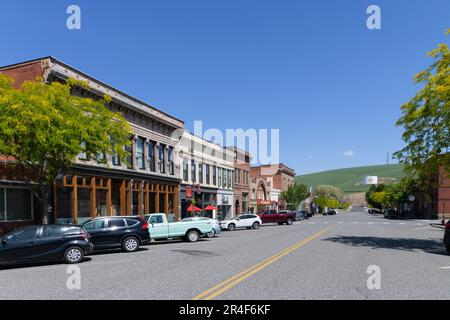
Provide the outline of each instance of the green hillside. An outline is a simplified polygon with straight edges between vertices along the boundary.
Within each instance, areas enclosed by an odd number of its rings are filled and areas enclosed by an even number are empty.
[[[345,192],[366,192],[370,186],[363,184],[364,176],[378,176],[379,183],[392,183],[400,180],[404,175],[403,166],[400,164],[392,164],[390,165],[382,165],[348,168],[326,171],[298,176],[294,179],[298,183],[302,183],[314,187],[318,185],[324,184],[337,186]]]

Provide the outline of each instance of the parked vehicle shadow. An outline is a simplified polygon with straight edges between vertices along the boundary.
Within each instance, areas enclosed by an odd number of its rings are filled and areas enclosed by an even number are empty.
[[[110,254],[125,253],[122,249],[118,248],[113,248],[115,249],[111,249],[101,250],[95,251],[89,254],[91,256],[99,255]],[[148,248],[141,246],[140,246],[138,250],[136,252],[146,251],[150,250]],[[131,255],[134,252],[130,252]]]
[[[337,236],[324,239],[321,241],[329,241],[346,245],[349,245],[357,247],[368,247],[371,249],[389,249],[406,251],[411,252],[419,250],[429,253],[443,255],[448,255],[444,246],[441,240],[429,239],[400,238],[363,237],[357,236]]]
[[[219,256],[221,255],[210,251],[196,250],[186,250],[176,249],[174,250],[170,250],[173,252],[182,253],[190,256],[199,257],[214,257]]]
[[[72,264],[70,264],[58,261],[45,261],[41,262],[27,263],[18,264],[14,264],[2,266],[0,266],[0,271],[4,270],[4,271],[8,270],[17,269],[22,269],[34,267],[58,266],[68,266]],[[89,257],[84,257],[83,261],[79,264],[77,265],[82,265],[83,263],[87,263],[93,259]]]
[[[181,239],[172,239],[170,240],[161,240],[153,241],[145,245],[145,247],[159,245],[165,245],[174,244],[185,243],[190,244],[190,242],[187,242]],[[198,239],[197,242],[207,242],[212,240],[212,239],[204,237]]]

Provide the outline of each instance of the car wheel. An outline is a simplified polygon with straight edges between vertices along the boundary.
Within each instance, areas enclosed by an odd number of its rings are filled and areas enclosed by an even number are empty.
[[[197,241],[199,237],[199,233],[197,231],[193,230],[192,230],[187,233],[186,238],[188,242],[195,242]]]
[[[84,258],[84,250],[79,247],[69,247],[65,252],[64,254],[64,258],[67,263],[71,264],[75,264],[81,262]]]
[[[282,222],[278,222],[278,225],[282,225],[283,223]]]
[[[212,231],[206,235],[208,237],[206,238],[211,238],[215,237],[216,233],[214,229],[212,229]]]
[[[293,221],[290,217],[287,221],[287,225],[292,225],[293,223]]]
[[[447,252],[450,254],[450,245],[446,245]]]
[[[139,240],[135,237],[128,237],[124,239],[122,243],[122,247],[125,252],[134,252],[138,250],[139,248]]]
[[[254,222],[252,226],[253,229],[259,229],[260,225],[259,222]]]
[[[230,231],[234,231],[236,227],[235,226],[234,224],[229,224],[228,227],[229,232]]]

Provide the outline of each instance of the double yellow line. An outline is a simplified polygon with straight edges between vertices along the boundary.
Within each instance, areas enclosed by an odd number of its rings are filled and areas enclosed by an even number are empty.
[[[285,256],[302,246],[315,239],[319,237],[323,234],[329,231],[333,226],[330,226],[298,242],[287,248],[282,250],[274,255],[251,267],[215,286],[193,298],[192,300],[209,300],[213,299],[224,292],[256,273]]]

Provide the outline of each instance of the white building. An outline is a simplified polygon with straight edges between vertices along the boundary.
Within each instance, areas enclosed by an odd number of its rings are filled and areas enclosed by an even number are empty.
[[[181,183],[180,190],[180,210],[182,218],[195,215],[199,215],[221,220],[229,218],[234,215],[233,208],[233,185],[234,153],[214,143],[207,141],[184,130],[178,146],[179,162]]]

